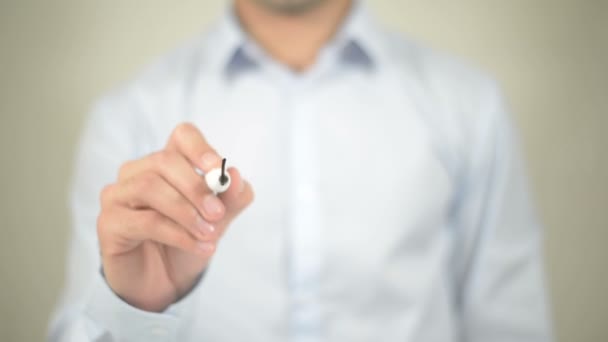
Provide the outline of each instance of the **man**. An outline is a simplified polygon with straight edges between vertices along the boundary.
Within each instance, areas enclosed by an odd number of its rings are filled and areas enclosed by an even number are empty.
[[[530,203],[513,133],[496,86],[481,73],[383,30],[366,15],[360,4],[347,0],[235,0],[233,10],[213,31],[160,61],[132,83],[103,99],[92,113],[81,143],[72,197],[74,225],[65,294],[51,326],[50,339],[56,341],[548,341],[551,337],[543,284],[540,232]],[[229,168],[232,181],[227,192],[214,196],[196,169],[206,172],[219,166],[223,156],[239,168]]]

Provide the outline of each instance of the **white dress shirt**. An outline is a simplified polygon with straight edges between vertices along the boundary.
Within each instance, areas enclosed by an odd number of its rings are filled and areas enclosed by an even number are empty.
[[[146,69],[139,78],[103,98],[92,111],[82,138],[76,164],[71,203],[73,226],[64,294],[52,320],[49,335],[51,341],[351,341],[480,341],[550,341],[551,337],[542,268],[541,232],[530,202],[513,131],[495,83],[471,67],[380,28],[357,3],[335,38],[322,50],[314,66],[298,75],[270,58],[240,28],[230,11],[215,28]],[[162,313],[145,312],[126,304],[111,291],[101,274],[96,229],[100,188],[114,181],[120,164],[161,149],[175,126],[184,120],[196,124],[215,148],[251,182],[257,194],[254,203],[230,226],[201,281],[186,297]]]

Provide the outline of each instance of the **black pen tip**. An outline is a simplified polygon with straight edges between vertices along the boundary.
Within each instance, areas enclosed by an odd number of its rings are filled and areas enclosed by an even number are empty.
[[[219,183],[222,185],[224,185],[228,182],[228,178],[226,175],[225,168],[226,162],[226,158],[223,158],[222,161],[221,174],[219,179]]]

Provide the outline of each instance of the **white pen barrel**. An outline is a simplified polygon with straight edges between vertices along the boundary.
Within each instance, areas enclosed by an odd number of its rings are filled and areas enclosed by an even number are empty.
[[[204,175],[206,182],[208,186],[216,195],[224,192],[230,187],[231,181],[230,174],[227,172],[225,172],[225,176],[227,180],[222,184],[221,180],[222,174],[222,168],[215,168],[210,171]]]

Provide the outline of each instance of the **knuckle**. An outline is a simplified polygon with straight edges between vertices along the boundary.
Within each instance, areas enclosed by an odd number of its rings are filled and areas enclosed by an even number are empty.
[[[196,129],[193,125],[193,124],[186,122],[182,123],[181,123],[176,126],[173,132],[172,137],[178,141],[183,141],[183,139],[187,137],[192,131],[196,130]]]
[[[121,165],[118,171],[118,177],[122,179],[123,178],[127,177],[130,173],[130,171],[132,168],[134,161],[127,161]]]
[[[102,206],[110,201],[113,195],[115,186],[114,184],[109,184],[105,186],[104,186],[100,192],[100,202]]]

